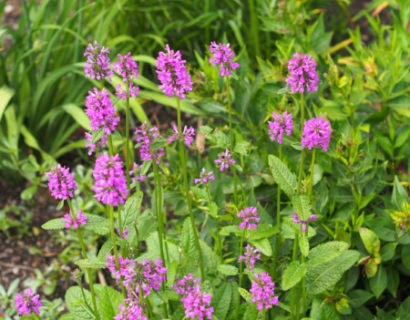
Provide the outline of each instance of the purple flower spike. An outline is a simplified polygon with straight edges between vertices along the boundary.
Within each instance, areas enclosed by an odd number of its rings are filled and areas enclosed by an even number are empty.
[[[81,223],[82,224],[85,225],[87,220],[87,216],[80,210],[79,210],[77,215],[74,219],[74,216],[71,211],[69,213],[65,214],[63,218],[62,219],[63,222],[66,223],[65,228],[68,229],[69,229],[72,225],[74,229],[77,229]]]
[[[49,177],[48,186],[51,192],[51,195],[56,199],[66,200],[68,198],[73,198],[73,191],[77,189],[75,181],[73,175],[69,171],[69,169],[58,164],[50,169],[52,170],[44,174]]]
[[[146,176],[142,174],[142,165],[139,165],[134,162],[133,165],[132,170],[129,171],[130,176],[132,176],[132,182],[138,181],[142,181],[145,180]]]
[[[260,249],[252,247],[252,246],[248,244],[246,247],[246,252],[245,250],[244,256],[240,256],[238,260],[239,261],[245,261],[246,267],[247,268],[252,271],[254,268],[254,267],[256,260],[259,260],[261,256],[260,253]]]
[[[288,114],[286,111],[282,114],[277,114],[273,111],[272,116],[274,118],[274,122],[268,121],[269,129],[268,133],[272,136],[270,138],[273,142],[277,137],[277,142],[282,145],[283,139],[283,133],[285,133],[289,136],[293,134],[292,133],[293,129],[294,129],[293,124],[292,114]]]
[[[184,126],[181,139],[183,139],[185,142],[186,146],[189,146],[192,142],[194,139],[195,135],[195,131],[193,127],[191,125],[190,127]],[[174,123],[173,126],[173,133],[168,139],[168,143],[172,143],[174,140],[178,140],[180,136],[178,130],[177,126]]]
[[[209,61],[213,66],[220,65],[220,74],[222,77],[231,75],[231,70],[237,69],[240,65],[232,60],[235,56],[235,55],[231,48],[229,43],[227,44],[216,44],[216,42],[211,42],[211,44],[209,47],[210,52],[213,54]]]
[[[211,180],[215,180],[215,175],[214,177],[213,171],[208,172],[207,173],[205,168],[202,168],[202,170],[200,174],[200,177],[194,180],[195,184],[201,183],[204,184],[208,183]]]
[[[122,162],[118,154],[111,157],[106,152],[97,158],[93,174],[95,180],[95,184],[92,188],[96,194],[94,197],[102,203],[115,206],[119,204],[123,204],[127,198],[128,193],[126,180],[122,168]]]
[[[164,148],[160,148],[154,149],[152,148],[152,144],[156,139],[160,137],[159,132],[157,127],[152,127],[145,121],[140,127],[136,129],[135,134],[137,143],[141,143],[141,146],[139,148],[140,152],[140,156],[143,161],[149,161],[154,159],[158,165],[160,157],[164,156]]]
[[[90,125],[93,131],[98,131],[101,127],[103,130],[106,135],[110,135],[116,128],[119,122],[119,117],[115,117],[116,111],[110,99],[110,93],[104,89],[100,91],[95,88],[94,87],[93,91],[89,91],[86,100],[86,108],[85,113],[89,116],[90,120]]]
[[[213,307],[209,307],[211,303],[212,296],[210,294],[201,291],[201,286],[198,284],[189,292],[184,296],[180,299],[184,304],[186,318],[191,319],[196,319],[203,320],[206,316],[206,319],[212,319],[212,315],[214,311]]]
[[[294,93],[298,92],[302,93],[306,90],[308,92],[313,92],[317,91],[318,87],[318,78],[316,68],[317,62],[309,55],[296,53],[293,55],[293,59],[288,62],[288,69],[290,74],[287,76],[286,81],[287,85],[291,87],[291,92]]]
[[[122,77],[123,82],[126,82],[135,78],[139,78],[139,74],[137,62],[131,57],[130,58],[131,53],[129,51],[127,54],[123,56],[120,54],[118,54],[119,61],[113,63],[114,70],[119,74],[123,76]]]
[[[278,305],[278,297],[274,295],[274,291],[275,285],[272,281],[270,276],[266,273],[254,274],[255,280],[252,280],[252,288],[249,290],[252,295],[252,302],[257,304],[257,310],[270,309],[274,305]]]
[[[29,288],[25,290],[23,294],[17,294],[15,297],[15,303],[16,309],[17,309],[20,316],[22,316],[25,314],[29,315],[33,310],[36,314],[39,314],[39,310],[38,308],[42,306],[42,302],[40,301],[39,300],[39,295],[33,295],[32,289],[30,288]]]
[[[232,160],[232,156],[229,150],[227,149],[226,148],[225,152],[221,152],[218,156],[218,159],[214,161],[217,166],[220,166],[220,171],[223,172],[224,170],[229,168],[231,164],[235,164],[236,162],[233,158]]]
[[[90,43],[85,50],[84,55],[87,58],[84,71],[87,77],[94,79],[100,80],[106,78],[110,79],[111,81],[112,71],[110,67],[110,61],[108,56],[110,52],[109,50],[105,48],[95,41],[94,46]]]
[[[325,120],[321,117],[319,118],[313,118],[305,122],[302,135],[301,142],[303,148],[307,147],[310,151],[315,145],[323,149],[323,151],[327,152],[330,141],[330,135],[333,130],[332,130],[330,126],[330,122]]]
[[[127,99],[127,90],[123,88],[121,84],[118,84],[116,87],[116,95],[117,97],[122,99],[125,100]],[[130,97],[134,97],[138,96],[140,88],[138,86],[137,88],[133,82],[130,82],[129,85],[129,95]]]
[[[256,207],[247,207],[238,213],[236,216],[244,220],[239,224],[239,228],[243,229],[247,228],[249,230],[253,230],[251,229],[257,230],[257,226],[258,225],[254,224],[259,222],[260,220],[261,219],[256,216],[258,215]],[[254,221],[255,223],[251,223]]]
[[[195,279],[191,273],[187,275],[185,275],[180,281],[179,279],[173,287],[176,291],[178,295],[179,294],[186,296],[187,295],[194,290],[194,288],[197,284],[201,282],[201,279],[196,278]]]
[[[301,224],[303,232],[307,230],[307,227],[310,221],[316,221],[317,218],[315,214],[312,214],[307,220],[303,220],[295,213],[292,215],[294,224]]]
[[[167,96],[171,97],[175,94],[177,96],[181,99],[185,99],[185,92],[192,91],[192,84],[191,79],[189,74],[186,70],[185,63],[186,61],[182,59],[180,51],[170,50],[168,43],[165,47],[165,52],[160,52],[156,62],[156,72],[161,84],[159,87]]]
[[[137,299],[133,299],[130,304],[126,307],[122,304],[119,305],[120,311],[114,318],[114,320],[148,320],[148,318],[144,315],[144,311],[142,307],[139,304]]]
[[[88,155],[91,156],[94,152],[97,146],[97,144],[96,143],[92,143],[92,139],[93,137],[91,133],[85,132],[86,142],[85,144],[86,148],[89,148]],[[102,135],[99,142],[98,141],[98,146],[101,147],[107,146],[107,140],[108,140],[107,136],[103,135]]]

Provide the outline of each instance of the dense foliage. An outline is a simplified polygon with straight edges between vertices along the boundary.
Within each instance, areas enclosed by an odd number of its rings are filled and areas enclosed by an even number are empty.
[[[64,217],[50,220],[43,227],[70,241],[62,259],[72,267],[75,284],[65,292],[65,315],[44,297],[51,290],[39,290],[40,298],[30,287],[11,298],[14,288],[0,288],[7,304],[6,320],[18,312],[23,318],[60,319],[249,319],[407,319],[410,309],[410,209],[408,197],[409,133],[409,27],[410,7],[407,1],[375,1],[352,17],[347,1],[163,1],[135,2],[120,0],[111,6],[106,0],[93,3],[64,1],[23,4],[19,30],[0,29],[0,37],[12,36],[12,44],[1,54],[0,103],[0,171],[5,178],[25,177],[31,184],[22,192],[22,199],[30,200],[40,186],[49,187],[51,197],[60,201],[56,211],[64,211]],[[150,108],[161,105],[161,112],[152,116]],[[331,11],[342,11],[346,16],[337,16]]]

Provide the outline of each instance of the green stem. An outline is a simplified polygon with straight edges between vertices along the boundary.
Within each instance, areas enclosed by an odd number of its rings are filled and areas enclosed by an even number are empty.
[[[112,136],[110,135],[108,135],[108,141],[109,155],[112,156],[113,156],[114,153],[113,148]]]
[[[299,194],[301,190],[300,188],[301,188],[302,175],[303,169],[304,159],[305,149],[302,149],[300,161],[300,164],[298,178],[297,189],[297,193]]]
[[[309,183],[308,196],[310,199],[311,193],[313,186],[314,171],[315,157],[316,149],[314,148],[313,150],[311,163],[310,170],[310,176]]]
[[[228,104],[227,104],[229,119],[229,125],[230,143],[230,148],[232,152],[233,150],[234,143],[233,139],[232,122],[232,115],[230,95],[230,80],[229,76],[227,77],[226,78],[226,85]]]
[[[237,206],[238,204],[238,200],[237,189],[238,177],[236,173],[236,169],[233,165],[232,167],[232,169],[234,180],[234,201]]]
[[[215,224],[216,228],[217,242],[217,253],[219,257],[222,257],[222,242],[220,234],[220,230],[218,218],[216,217],[214,217]],[[208,195],[209,201],[209,205],[212,201],[212,199],[210,191],[209,182],[206,185],[206,187]]]
[[[238,255],[242,256],[243,254],[243,244],[245,236],[246,230],[246,228],[245,227],[241,236],[240,245],[240,254]],[[243,286],[242,285],[243,271],[243,262],[242,260],[238,263],[240,263],[239,283],[239,287]]]
[[[162,210],[161,187],[160,177],[159,174],[158,167],[154,158],[153,163],[154,173],[155,195],[156,199],[155,200],[157,212],[158,224],[158,239],[160,247],[160,252],[161,258],[165,267],[166,263],[163,246],[164,234],[164,224]]]
[[[298,286],[296,286],[292,288],[291,297],[291,309],[292,319],[299,319],[299,315],[298,296]],[[295,234],[295,240],[294,238],[292,257],[292,262],[296,260],[297,256],[298,246],[299,230],[297,230]]]
[[[94,313],[96,317],[96,319],[99,319],[99,316],[96,302],[96,298],[93,281],[92,277],[91,270],[87,268],[86,270],[89,281],[90,288],[92,301],[94,310]],[[77,227],[77,232],[80,244],[82,251],[83,258],[86,259],[88,258],[85,245],[84,242],[81,225],[78,229]],[[73,208],[70,198],[67,198],[67,203],[71,212],[73,216],[73,219],[76,220],[77,216]]]
[[[199,241],[198,232],[195,223],[192,207],[192,201],[189,194],[189,189],[187,172],[185,155],[183,143],[182,141],[179,141],[179,155],[183,173],[184,185],[185,196],[187,201],[190,218],[191,224],[193,230],[195,241],[196,246],[199,254],[199,259],[201,275],[202,280],[206,279],[205,278],[204,267],[202,250],[201,250]],[[178,128],[179,136],[182,137],[181,112],[180,109],[180,100],[177,96],[177,116]]]
[[[281,221],[280,212],[281,210],[280,203],[281,190],[278,184],[277,189],[277,222],[276,222],[278,233],[276,238],[275,251],[274,259],[273,264],[273,277],[275,280],[277,273],[277,267],[278,263],[277,262],[279,254],[281,243],[280,231]],[[280,144],[279,147],[279,158],[281,161],[282,155],[282,144]]]
[[[125,147],[126,167],[126,171],[127,187],[129,190],[130,186],[130,180],[129,169],[131,165],[130,162],[129,149],[129,145],[130,141],[129,136],[130,108],[129,103],[129,81],[127,81],[127,90],[126,95],[127,93],[126,106],[126,143]]]

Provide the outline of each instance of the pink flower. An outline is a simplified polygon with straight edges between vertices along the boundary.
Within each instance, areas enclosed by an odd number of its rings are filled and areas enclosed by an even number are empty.
[[[56,199],[66,200],[68,198],[73,198],[73,191],[77,189],[75,181],[73,175],[70,173],[68,168],[60,166],[60,164],[56,165],[50,169],[52,170],[44,174],[49,177],[48,186],[51,192],[51,195]]]
[[[171,97],[175,94],[177,96],[181,99],[185,99],[185,92],[192,91],[192,84],[190,76],[186,70],[185,63],[186,61],[182,59],[180,51],[170,50],[168,43],[165,47],[165,52],[160,52],[156,62],[156,72],[161,84],[159,87],[167,96]]]
[[[66,223],[65,228],[68,229],[69,229],[72,225],[74,229],[77,229],[81,223],[82,224],[85,225],[87,220],[87,216],[80,210],[79,210],[77,215],[75,218],[71,210],[69,213],[65,214],[63,218],[62,219],[63,222]]]
[[[118,84],[116,87],[116,96],[119,98],[123,98],[121,99],[126,100],[127,98],[127,90],[124,88],[123,88],[121,84]],[[138,96],[139,92],[139,87],[135,87],[134,83],[130,81],[129,86],[129,95],[130,97],[134,97]]]
[[[92,141],[93,137],[91,133],[85,132],[86,142],[85,144],[86,148],[89,148],[88,155],[91,156],[94,152],[97,146],[97,143],[92,143]],[[107,145],[107,140],[108,140],[107,136],[103,135],[102,135],[98,144],[100,146],[98,147],[103,147]]]
[[[172,143],[174,140],[183,139],[185,142],[186,146],[189,146],[192,142],[194,139],[195,135],[195,131],[193,127],[191,125],[190,127],[184,126],[183,133],[182,131],[182,136],[180,137],[177,126],[174,124],[172,125],[173,129],[173,133],[168,139],[168,143]]]
[[[327,152],[330,141],[330,135],[333,130],[332,130],[330,126],[330,122],[325,120],[321,117],[319,118],[313,118],[305,122],[304,125],[301,141],[302,147],[303,148],[307,147],[310,151],[315,145]]]
[[[285,133],[289,136],[292,135],[292,130],[294,129],[293,125],[292,114],[288,114],[286,111],[282,114],[277,114],[273,111],[272,116],[274,118],[274,122],[268,121],[270,138],[273,142],[277,137],[278,144],[282,144],[283,133]]]
[[[312,214],[307,220],[303,220],[295,213],[292,215],[294,224],[301,224],[302,226],[302,231],[306,231],[307,229],[307,227],[310,221],[316,221],[317,218],[315,214]]]
[[[145,180],[146,176],[142,174],[142,165],[139,165],[134,162],[133,165],[132,170],[129,171],[130,176],[132,176],[132,180],[133,182],[137,181],[141,181]]]
[[[180,281],[179,279],[173,287],[176,291],[178,295],[179,294],[186,296],[187,295],[194,290],[195,285],[201,282],[201,279],[196,278],[195,279],[191,273],[187,275],[185,275]]]
[[[245,261],[246,266],[249,270],[253,270],[254,269],[254,265],[257,259],[260,259],[261,255],[260,254],[260,249],[252,247],[252,246],[248,244],[246,247],[246,252],[245,250],[244,256],[240,256],[238,260],[239,261]]]
[[[125,228],[122,233],[119,228],[118,230],[117,228],[117,232],[120,238],[125,239],[128,237],[128,233],[130,230],[129,228]]]
[[[96,161],[95,167],[93,171],[93,175],[95,180],[95,184],[92,188],[96,193],[94,197],[99,201],[105,204],[116,206],[119,204],[123,204],[127,198],[128,193],[126,180],[122,168],[122,162],[118,154],[111,157],[106,153],[99,155]]]
[[[235,56],[235,55],[231,48],[229,43],[227,44],[216,44],[216,42],[211,42],[211,45],[209,47],[210,52],[214,54],[212,56],[209,60],[209,64],[210,62],[213,66],[220,65],[220,74],[222,77],[231,75],[231,70],[237,69],[240,65],[232,60]]]
[[[196,319],[197,316],[199,320],[203,320],[205,316],[208,319],[212,319],[212,315],[214,311],[213,307],[209,307],[211,303],[212,296],[210,294],[201,291],[201,287],[198,283],[191,291],[188,291],[186,295],[181,298],[181,302],[184,302],[185,314],[186,318],[192,319]]]
[[[238,226],[242,229],[246,228],[249,230],[253,230],[251,229],[257,230],[257,226],[258,225],[254,224],[259,222],[260,220],[261,219],[257,217],[257,208],[255,207],[247,207],[238,213],[237,216],[244,220]],[[254,221],[255,223],[251,223]]]
[[[318,87],[318,78],[316,70],[316,61],[310,55],[295,53],[293,56],[294,59],[290,60],[288,63],[289,74],[286,79],[287,86],[291,86],[291,93],[299,92],[303,93],[305,90],[305,86],[307,92],[313,92],[317,91]]]
[[[16,309],[17,309],[20,316],[22,316],[25,314],[29,315],[33,310],[36,314],[39,314],[39,310],[38,308],[42,306],[42,302],[40,301],[39,300],[39,295],[33,295],[32,290],[33,289],[29,288],[25,290],[23,294],[17,294],[15,297],[15,303]]]
[[[90,120],[90,125],[93,131],[98,131],[101,127],[106,135],[110,135],[116,128],[119,122],[119,117],[115,116],[116,112],[115,108],[114,108],[110,99],[110,93],[104,89],[100,91],[95,88],[94,87],[93,91],[89,91],[86,100],[86,108],[85,113],[89,116]]]
[[[160,147],[161,148],[152,148],[152,143],[160,137],[159,132],[157,127],[152,127],[145,121],[140,127],[136,129],[135,134],[137,143],[142,144],[139,146],[140,156],[143,161],[149,161],[154,159],[158,165],[160,157],[164,156],[164,148]]]
[[[94,79],[100,80],[106,78],[111,80],[112,72],[108,55],[109,55],[110,51],[99,44],[95,40],[94,46],[90,43],[85,50],[84,55],[87,58],[84,71],[87,77]]]
[[[232,156],[229,150],[227,149],[226,148],[225,152],[221,152],[218,156],[218,159],[214,161],[217,166],[220,166],[220,171],[223,172],[224,170],[229,168],[231,164],[235,164],[236,162],[233,158],[232,160]]]
[[[201,183],[205,184],[209,182],[211,180],[215,180],[215,175],[214,177],[213,171],[208,172],[207,173],[205,168],[202,168],[202,170],[200,174],[200,178],[197,178],[194,180],[195,184]]]
[[[274,291],[275,285],[272,281],[270,276],[266,273],[254,274],[255,280],[252,281],[252,288],[249,290],[252,295],[252,302],[257,304],[257,310],[270,309],[274,305],[278,305],[278,297],[274,295]]]
[[[136,299],[132,300],[130,304],[126,307],[122,304],[119,305],[120,311],[114,318],[114,320],[148,320],[148,318],[144,315],[144,311],[142,307],[143,306],[140,306],[138,301],[139,300]]]
[[[131,57],[130,58],[131,53],[129,51],[127,54],[123,56],[120,54],[118,54],[119,61],[113,63],[114,70],[119,74],[122,75],[122,79],[124,83],[135,78],[139,78],[139,74],[138,65],[136,61]]]
[[[120,281],[121,277],[126,277],[130,275],[130,270],[135,268],[135,262],[132,260],[127,258],[123,258],[120,254],[119,257],[119,266],[117,267],[115,259],[115,257],[110,255],[107,253],[106,255],[107,261],[104,265],[110,270],[111,274],[116,280],[118,282]]]

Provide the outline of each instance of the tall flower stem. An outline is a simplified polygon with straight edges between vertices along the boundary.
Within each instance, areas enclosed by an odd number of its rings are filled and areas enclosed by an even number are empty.
[[[243,252],[243,244],[245,236],[246,231],[246,227],[245,227],[241,236],[240,245],[240,251],[239,256],[242,256]],[[239,287],[243,286],[242,285],[243,271],[243,262],[242,260],[238,263],[240,263],[239,283]]]
[[[92,277],[91,270],[87,268],[86,270],[89,281],[90,288],[92,301],[93,306],[95,315],[97,320],[99,319],[99,316],[96,302],[96,298],[93,281]],[[82,250],[82,254],[84,259],[88,259],[87,253],[84,242],[81,226],[77,227],[77,232],[80,244]],[[70,198],[67,198],[67,203],[71,212],[73,216],[73,217],[75,221],[77,217],[72,205]]]
[[[109,154],[111,156],[113,156],[114,153],[113,148],[112,136],[110,135],[108,135],[107,140],[108,144]]]
[[[299,173],[298,176],[297,193],[300,193],[300,189],[302,177],[303,168],[304,160],[304,149],[302,149],[300,161]],[[300,105],[301,117],[301,135],[302,137],[304,122],[305,104],[304,97],[303,93],[301,93]]]
[[[183,175],[185,196],[187,201],[190,218],[191,224],[193,230],[195,241],[199,256],[200,269],[201,273],[201,279],[205,279],[204,267],[202,250],[201,250],[199,241],[198,232],[195,223],[192,207],[192,202],[189,193],[189,189],[187,172],[185,154],[183,143],[180,139],[179,144],[179,152]],[[178,131],[181,138],[182,136],[181,113],[180,108],[180,98],[176,96],[177,102],[177,113]]]
[[[130,177],[129,173],[130,163],[130,150],[129,145],[130,141],[129,136],[129,131],[130,113],[129,96],[130,92],[130,88],[129,81],[127,81],[126,102],[126,133],[125,131],[126,137],[125,153],[126,163],[126,171],[127,187],[129,190],[130,186]]]
[[[162,210],[162,199],[161,184],[158,167],[156,163],[155,159],[153,160],[155,191],[155,199],[158,221],[158,239],[160,247],[160,252],[161,258],[164,264],[165,265],[166,265],[164,253],[163,243],[164,237],[164,222]]]
[[[281,223],[280,210],[281,212],[280,203],[281,191],[279,185],[277,187],[277,219],[276,226],[278,233],[276,238],[275,251],[273,263],[273,278],[276,278],[277,272],[277,264],[278,266],[277,260],[278,260],[281,243],[280,230]],[[279,144],[279,154],[278,154],[280,161],[282,157],[282,144]]]
[[[215,224],[216,228],[217,244],[217,253],[219,257],[222,257],[222,243],[220,235],[220,229],[219,222],[217,217],[214,217]],[[209,205],[212,201],[212,199],[210,191],[209,183],[207,183],[206,186],[207,191],[209,200]]]
[[[313,187],[314,171],[315,157],[316,149],[314,148],[313,150],[311,163],[310,168],[310,175],[309,184],[308,195],[310,199],[312,189]]]
[[[291,311],[292,319],[296,319],[297,320],[299,319],[299,315],[298,290],[298,286],[296,286],[292,288],[291,297]],[[293,242],[292,262],[296,261],[298,248],[299,236],[299,231],[298,229],[295,233],[294,244]]]

